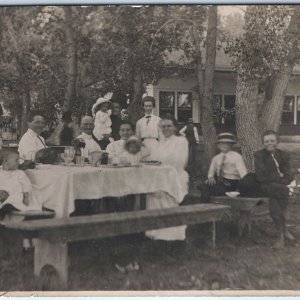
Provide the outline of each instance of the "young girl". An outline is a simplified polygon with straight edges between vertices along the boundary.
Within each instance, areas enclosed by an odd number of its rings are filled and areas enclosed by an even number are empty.
[[[31,184],[29,179],[26,175],[24,171],[18,169],[19,165],[19,155],[16,151],[10,150],[1,150],[0,155],[0,162],[2,166],[0,169],[0,219],[2,220],[5,216],[7,214],[13,210],[19,210],[23,211],[32,209],[29,205],[30,200]]]
[[[94,135],[100,142],[101,149],[106,149],[106,148],[109,143],[115,141],[111,138],[112,128],[111,130],[112,122],[110,117],[111,113],[110,107],[111,105],[111,101],[105,98],[99,98],[93,106],[92,111],[93,115],[95,119],[95,127],[93,133]]]
[[[132,136],[126,141],[124,145],[125,151],[123,154],[124,158],[122,157],[121,156],[121,161],[123,158],[127,162],[132,164],[136,164],[140,163],[140,161],[145,159],[150,156],[150,151],[143,145],[137,137]]]

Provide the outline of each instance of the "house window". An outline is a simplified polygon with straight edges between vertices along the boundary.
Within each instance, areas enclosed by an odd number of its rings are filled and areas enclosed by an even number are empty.
[[[295,115],[295,96],[286,96],[284,102],[282,116],[281,120],[281,124],[287,125],[290,124],[296,124],[297,122],[296,118],[294,117]],[[297,105],[297,115],[298,113],[298,109],[299,105]],[[298,96],[297,98],[299,98]]]
[[[222,107],[222,95],[214,95],[213,98],[213,115],[214,123],[217,124],[221,124],[222,119],[221,121]]]
[[[187,122],[189,118],[192,118],[193,112],[192,92],[182,92],[184,91],[172,92],[162,91],[160,92],[159,93],[159,115],[161,116],[168,113],[173,115],[178,121],[183,123]]]
[[[169,114],[174,115],[175,109],[175,92],[160,92],[159,95],[159,114],[162,115]]]
[[[234,95],[214,95],[213,98],[213,109],[214,121],[217,126],[219,124],[233,126],[235,125],[235,106],[236,96]]]
[[[184,92],[178,92],[177,95],[177,118],[179,122],[187,122],[189,118],[192,118],[192,105],[193,107],[192,98],[192,93]]]

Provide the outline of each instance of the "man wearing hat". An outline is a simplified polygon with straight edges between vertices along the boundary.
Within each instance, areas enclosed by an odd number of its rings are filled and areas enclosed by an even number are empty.
[[[181,129],[179,133],[187,138],[189,146],[189,163],[192,163],[194,159],[194,149],[196,144],[199,144],[199,137],[197,127],[195,126],[192,118],[189,118],[186,126],[185,126]]]
[[[235,191],[238,189],[239,183],[242,178],[247,174],[247,170],[244,163],[243,159],[241,155],[235,151],[232,151],[232,146],[236,143],[233,134],[229,133],[222,133],[217,136],[217,146],[220,151],[220,153],[213,158],[208,172],[208,178],[206,182],[209,186],[210,194],[216,196],[225,195],[226,192]]]

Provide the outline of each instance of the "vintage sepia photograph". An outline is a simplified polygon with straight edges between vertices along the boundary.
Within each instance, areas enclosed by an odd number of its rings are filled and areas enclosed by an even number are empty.
[[[210,5],[84,5],[0,6],[0,290],[5,292],[48,291],[153,292],[158,291],[209,292],[298,291],[300,287],[300,5],[224,5],[220,4]]]

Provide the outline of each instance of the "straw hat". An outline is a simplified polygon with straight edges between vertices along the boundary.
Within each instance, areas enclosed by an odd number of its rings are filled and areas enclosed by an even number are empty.
[[[225,133],[221,133],[217,135],[217,139],[216,143],[231,143],[235,144],[236,142],[233,134],[226,132]]]

